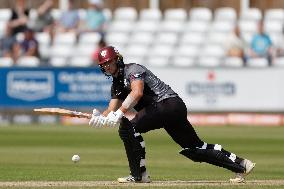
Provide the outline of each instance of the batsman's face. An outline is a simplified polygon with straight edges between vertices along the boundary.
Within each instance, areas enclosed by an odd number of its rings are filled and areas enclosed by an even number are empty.
[[[108,74],[112,74],[110,75],[115,76],[117,72],[118,68],[116,62],[116,60],[113,60],[109,61],[101,65],[106,72]]]

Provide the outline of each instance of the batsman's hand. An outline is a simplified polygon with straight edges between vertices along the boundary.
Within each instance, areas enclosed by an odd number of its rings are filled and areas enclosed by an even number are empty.
[[[110,127],[118,127],[120,124],[121,118],[123,117],[124,113],[119,109],[115,112],[111,111],[107,116],[106,125]]]
[[[105,117],[102,115],[100,113],[97,109],[93,109],[93,112],[92,117],[89,122],[89,125],[93,127],[103,127],[106,123],[106,117]]]

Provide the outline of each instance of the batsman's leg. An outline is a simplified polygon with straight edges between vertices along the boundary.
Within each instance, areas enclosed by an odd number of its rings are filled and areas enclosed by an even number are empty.
[[[239,160],[240,162],[240,158],[236,158],[236,156],[232,154],[229,158],[225,153],[224,153],[222,148],[221,145],[215,144],[210,144],[204,143],[204,144],[201,148],[197,147],[193,148],[186,148],[180,151],[180,155],[181,154],[196,162],[205,162],[221,167],[228,169],[234,172],[238,172],[239,173],[244,172],[244,167],[241,166]]]
[[[247,159],[243,159],[241,163],[240,162],[241,166],[245,167],[245,172],[241,173],[236,173],[235,178],[231,178],[230,181],[230,182],[237,183],[245,182],[245,177],[249,174],[251,173],[255,166],[255,163],[254,163]]]
[[[234,154],[223,149],[222,148],[223,153],[233,161],[234,161],[239,164],[240,164],[240,166],[244,167],[244,172],[238,173],[237,171],[235,177],[235,178],[230,179],[230,182],[240,183],[245,181],[245,177],[249,174],[251,173],[255,166],[255,163],[247,159],[244,159],[239,157]]]
[[[232,182],[244,182],[245,178],[245,176],[249,174],[253,169],[255,165],[254,163],[253,163],[249,160],[241,158],[232,153],[227,151],[223,149],[221,145],[215,144],[210,144],[204,143],[203,147],[187,148],[183,149],[183,150],[179,152],[183,155],[196,162],[206,162],[210,164],[225,168],[232,171],[236,173],[236,178],[232,179],[229,180]]]
[[[151,181],[146,171],[145,162],[145,143],[140,133],[136,132],[129,120],[127,118],[123,118],[119,130],[119,135],[124,144],[125,149],[129,164],[130,171],[130,175],[127,177],[118,178],[119,183],[120,182],[151,182]]]
[[[236,173],[236,179],[231,179],[232,182],[240,182],[244,181],[244,177],[251,172],[255,165],[249,160],[241,158],[223,149],[221,145],[215,144],[208,144],[203,142],[198,136],[191,124],[187,119],[187,110],[185,105],[180,98],[173,98],[166,101],[164,105],[166,105],[164,110],[165,118],[165,129],[177,144],[178,144],[184,149],[179,153],[196,162],[206,162],[210,164],[225,168],[232,171]]]

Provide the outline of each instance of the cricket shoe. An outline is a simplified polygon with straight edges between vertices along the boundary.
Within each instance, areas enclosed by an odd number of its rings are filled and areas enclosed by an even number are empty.
[[[236,177],[231,179],[230,178],[230,182],[235,183],[240,183],[245,182],[245,178],[248,174],[252,172],[253,168],[255,167],[255,163],[251,162],[250,160],[244,159],[241,163],[242,166],[245,167],[245,172],[243,173],[236,173]]]
[[[140,181],[136,181],[134,177],[131,175],[130,175],[126,177],[122,177],[117,179],[118,182],[121,183],[150,183],[151,181],[150,177],[146,171],[142,173],[142,179]]]

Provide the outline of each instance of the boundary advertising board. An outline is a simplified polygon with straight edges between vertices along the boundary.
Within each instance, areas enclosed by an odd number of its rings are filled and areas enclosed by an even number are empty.
[[[0,95],[0,107],[19,107],[23,108],[28,107],[43,107],[54,106],[67,107],[65,106],[74,107],[85,107],[89,106],[96,107],[106,107],[110,98],[110,92],[111,81],[107,79],[105,75],[101,73],[100,68],[20,68],[15,67],[11,68],[1,68],[0,83],[1,88]]]

